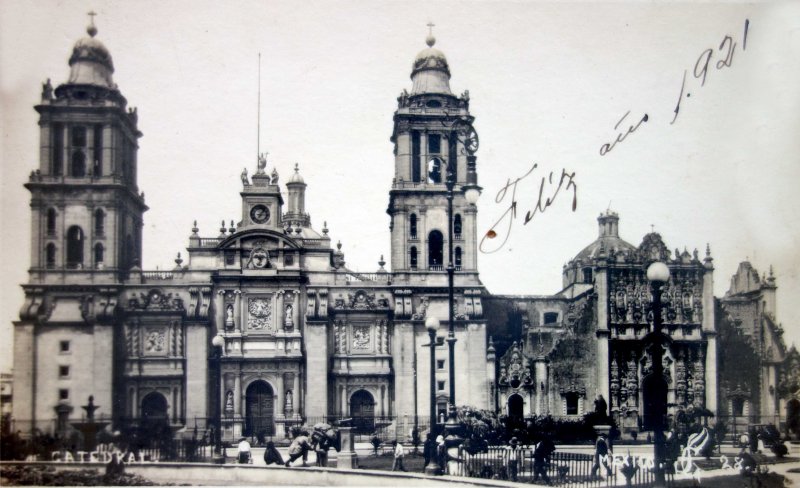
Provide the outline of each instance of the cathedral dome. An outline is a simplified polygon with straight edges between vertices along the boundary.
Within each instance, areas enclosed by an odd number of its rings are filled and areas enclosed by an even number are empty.
[[[449,83],[450,75],[449,66],[445,55],[439,50],[433,47],[435,43],[435,38],[430,34],[425,41],[429,47],[419,52],[414,61],[411,76],[413,83],[411,94],[437,93],[444,94],[451,94]]]
[[[299,166],[297,163],[295,166],[295,171],[292,175],[286,185],[291,184],[305,184],[304,180],[300,174],[299,173]]]
[[[72,84],[93,85],[111,89],[117,88],[111,76],[114,71],[112,58],[107,48],[96,38],[97,30],[93,23],[86,29],[89,36],[78,40],[74,46],[69,62],[71,68],[68,83]]]
[[[588,261],[598,256],[602,248],[605,253],[613,252],[636,251],[636,247],[620,238],[618,228],[619,216],[611,211],[598,216],[599,232],[598,238],[575,256],[574,261]]]

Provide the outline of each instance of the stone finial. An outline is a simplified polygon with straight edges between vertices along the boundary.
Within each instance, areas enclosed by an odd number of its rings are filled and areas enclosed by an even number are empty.
[[[226,228],[224,218],[221,222],[220,232],[220,236],[223,237],[226,235]]]
[[[236,229],[233,220],[230,221],[230,226],[228,230],[230,234],[231,234],[235,233]]]
[[[197,220],[194,220],[192,229],[191,229],[193,237],[198,235],[199,229],[197,225]]]
[[[174,261],[176,264],[176,269],[181,269],[183,260],[179,251],[176,258]]]
[[[329,230],[327,226],[327,221],[324,221],[322,230],[323,234],[323,235],[327,236],[329,231]]]

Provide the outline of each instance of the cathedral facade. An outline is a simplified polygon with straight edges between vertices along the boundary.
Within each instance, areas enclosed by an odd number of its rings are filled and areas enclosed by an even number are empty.
[[[446,347],[438,348],[430,371],[427,320],[439,319],[438,336],[447,336],[448,317],[453,316],[456,403],[518,416],[545,415],[580,417],[602,395],[623,433],[639,430],[642,404],[641,381],[652,367],[651,352],[643,340],[652,322],[651,293],[645,275],[646,264],[658,260],[668,264],[672,276],[662,296],[665,327],[672,341],[663,355],[671,409],[694,406],[718,413],[718,305],[713,295],[713,260],[709,252],[670,251],[657,233],[650,233],[636,247],[619,238],[619,217],[610,211],[598,217],[599,237],[563,267],[563,290],[551,296],[500,296],[490,294],[478,278],[477,207],[465,195],[479,183],[469,93],[451,93],[449,64],[431,36],[412,64],[411,90],[401,92],[393,119],[394,177],[387,185],[391,255],[374,274],[348,270],[340,245],[334,245],[325,225],[315,229],[305,205],[306,183],[297,166],[284,182],[264,156],[241,176],[239,221],[222,222],[218,235],[201,236],[195,224],[186,250],[170,272],[141,270],[142,227],[147,206],[137,183],[138,117],[113,81],[114,61],[92,25],[71,51],[69,79],[55,88],[45,82],[38,106],[40,138],[39,166],[30,174],[32,250],[30,276],[14,337],[14,418],[45,430],[55,416],[80,417],[80,405],[93,395],[98,413],[118,424],[154,419],[167,420],[175,429],[220,422],[224,439],[259,435],[285,437],[291,424],[351,417],[400,427],[401,419],[425,418],[432,408],[441,413],[447,409],[451,365]],[[771,410],[768,383],[778,381],[782,357],[774,347],[753,401]],[[723,399],[738,410],[736,386],[726,387]],[[739,286],[723,302],[733,311],[737,296],[750,290]],[[449,308],[448,267],[453,274],[453,309]],[[449,203],[446,176],[451,174],[454,189]],[[433,396],[427,378],[435,377]]]

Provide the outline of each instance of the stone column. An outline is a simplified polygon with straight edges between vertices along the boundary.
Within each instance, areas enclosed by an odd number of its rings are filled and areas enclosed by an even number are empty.
[[[234,409],[235,415],[239,416],[243,416],[242,406],[244,402],[244,397],[245,393],[242,391],[241,378],[241,373],[238,373],[234,378]]]
[[[534,361],[534,366],[537,396],[538,400],[536,406],[536,415],[542,415],[547,414],[548,381],[547,374],[547,365],[544,357],[537,357]]]
[[[293,299],[292,303],[293,307],[293,314],[292,318],[294,327],[294,331],[299,334],[300,328],[301,313],[300,312],[300,293],[293,293]]]
[[[599,261],[595,277],[595,292],[598,298],[597,303],[597,328],[596,332],[597,340],[596,347],[597,355],[596,359],[597,363],[597,393],[602,394],[605,399],[611,398],[609,388],[609,365],[610,361],[609,350],[609,341],[610,331],[608,327],[609,323],[608,306],[608,271],[605,265],[605,260],[601,257]]]
[[[224,332],[225,314],[225,305],[224,298],[225,290],[219,289],[221,290],[217,290],[216,296],[214,298],[214,307],[215,311],[214,316],[214,322],[216,325],[216,332]],[[198,301],[200,300],[199,296],[201,295],[200,289],[194,289],[198,296]],[[212,333],[212,337],[216,334]]]
[[[280,332],[284,332],[284,298],[285,292],[281,290],[277,293],[276,302],[276,311],[275,315],[277,323],[276,326],[276,330]]]
[[[347,406],[346,386],[340,384],[339,388],[340,394],[341,410],[341,417],[348,417],[349,413]]]
[[[380,414],[381,418],[386,416],[385,411],[385,406],[386,400],[385,396],[386,390],[386,386],[381,384],[380,389]]]
[[[234,316],[235,330],[240,332],[244,330],[243,318],[245,314],[245,307],[241,304],[243,304],[242,295],[240,290],[234,290]]]

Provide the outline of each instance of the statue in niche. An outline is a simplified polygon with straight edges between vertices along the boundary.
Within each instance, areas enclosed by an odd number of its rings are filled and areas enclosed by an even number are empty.
[[[234,409],[234,398],[232,390],[228,390],[226,394],[225,409],[226,414],[232,414]]]
[[[294,327],[293,316],[292,318],[293,312],[293,308],[292,304],[288,304],[285,309],[284,320],[284,328],[288,331],[292,331]]]
[[[226,329],[230,329],[234,328],[234,312],[233,305],[229,303],[226,307],[225,325]]]
[[[288,417],[293,415],[293,394],[292,390],[287,390],[285,395],[284,414]]]

